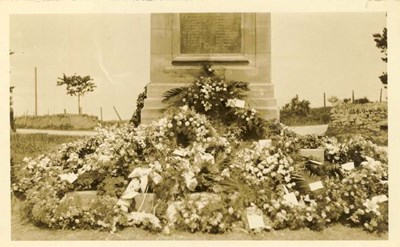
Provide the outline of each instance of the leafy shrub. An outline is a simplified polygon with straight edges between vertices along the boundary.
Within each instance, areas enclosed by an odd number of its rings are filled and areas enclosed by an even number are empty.
[[[361,104],[370,103],[369,99],[366,97],[362,98],[356,99],[354,101],[355,104]]]
[[[143,109],[144,105],[144,101],[147,97],[147,87],[145,87],[143,92],[139,94],[136,103],[136,109],[130,121],[135,127],[139,126],[139,125],[141,122],[141,110]]]
[[[310,102],[307,100],[300,100],[297,94],[294,98],[292,98],[290,103],[288,103],[282,107],[281,113],[284,115],[290,115],[303,116],[307,116],[310,112]]]
[[[284,124],[290,126],[314,125],[318,125],[327,124],[330,122],[330,111],[333,107],[321,107],[319,108],[311,108],[309,113],[307,116],[301,115],[297,115],[287,114],[281,111],[280,121]]]

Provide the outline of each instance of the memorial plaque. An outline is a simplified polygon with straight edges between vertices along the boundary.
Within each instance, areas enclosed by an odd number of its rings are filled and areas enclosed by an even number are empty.
[[[214,14],[213,13],[201,14],[180,14],[180,54],[237,54],[241,53],[242,45],[241,14],[233,13]]]

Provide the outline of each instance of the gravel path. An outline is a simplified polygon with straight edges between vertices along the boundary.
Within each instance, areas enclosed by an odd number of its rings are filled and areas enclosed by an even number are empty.
[[[17,129],[16,133],[21,134],[42,134],[59,135],[78,136],[91,136],[96,134],[98,132],[92,131],[78,131],[58,130],[53,130],[33,129]]]
[[[97,133],[94,131],[80,131],[58,130],[54,130],[32,129],[17,129],[17,133],[20,134],[42,134],[59,135],[80,136],[89,136],[94,135]],[[324,135],[327,129],[328,125],[317,125],[313,126],[294,126],[288,127],[292,130],[301,135],[314,134],[319,136]]]
[[[290,126],[289,128],[298,134],[303,135],[312,134],[320,136],[324,135],[327,130],[328,126],[329,125],[315,125],[313,126]]]

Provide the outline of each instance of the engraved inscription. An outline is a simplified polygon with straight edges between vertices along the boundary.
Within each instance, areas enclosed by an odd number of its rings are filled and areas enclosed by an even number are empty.
[[[217,14],[211,13],[201,14],[195,13],[197,14],[180,14],[180,54],[236,54],[241,53],[242,42],[241,23],[241,14],[231,13]]]

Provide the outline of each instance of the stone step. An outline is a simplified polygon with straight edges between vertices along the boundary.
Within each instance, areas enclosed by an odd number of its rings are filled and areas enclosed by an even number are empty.
[[[147,86],[147,97],[150,98],[161,98],[163,97],[163,93],[171,89],[179,87],[187,86],[191,83],[149,83]],[[274,98],[274,86],[273,84],[257,83],[251,83],[249,84],[250,92],[248,92],[248,97],[250,98],[255,97],[259,97]]]
[[[246,103],[246,107],[258,108],[261,107],[272,107],[277,105],[277,102],[275,98],[259,98],[253,97],[251,98],[245,99]],[[161,108],[165,108],[167,104],[162,103],[162,98],[146,98],[144,104],[146,109]]]
[[[141,122],[144,123],[150,123],[155,120],[157,120],[161,115],[162,117],[162,110],[159,108],[143,108],[141,114]],[[278,116],[279,112],[277,108],[278,107],[260,107],[262,108],[257,108],[257,110],[261,116],[265,119],[269,120],[274,119]]]

